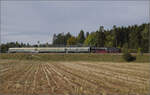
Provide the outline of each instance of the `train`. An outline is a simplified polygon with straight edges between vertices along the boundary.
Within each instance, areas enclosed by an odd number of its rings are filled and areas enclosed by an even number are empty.
[[[9,48],[8,53],[119,53],[122,51],[118,48],[112,47],[23,47],[21,48]]]

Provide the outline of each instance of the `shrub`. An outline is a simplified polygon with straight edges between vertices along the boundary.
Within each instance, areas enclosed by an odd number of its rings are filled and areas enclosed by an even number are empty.
[[[126,42],[123,46],[123,47],[121,51],[124,53],[128,52],[128,44]]]
[[[142,48],[138,48],[138,52],[137,50],[138,55],[143,55],[143,49]]]
[[[31,55],[29,55],[25,57],[25,59],[30,60],[34,59],[33,58],[33,56]]]
[[[125,52],[124,54],[123,52],[123,59],[128,62],[129,62],[133,61],[137,58],[133,56],[128,52]]]
[[[127,50],[131,53],[137,53],[137,49],[129,49]]]

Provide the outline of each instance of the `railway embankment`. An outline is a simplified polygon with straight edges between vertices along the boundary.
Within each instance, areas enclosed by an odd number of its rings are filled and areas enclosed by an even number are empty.
[[[119,53],[114,54],[116,53],[102,54],[86,53],[70,53],[66,54],[62,53],[13,53],[9,54],[11,53],[6,54],[4,53],[5,54],[0,54],[0,59],[10,59],[25,60],[33,60],[48,61],[89,61],[94,62],[92,61],[105,62],[125,62],[123,58],[122,59],[122,55],[123,54]],[[136,60],[133,62],[144,63],[148,62],[150,61],[149,57],[150,58],[149,54],[137,55],[139,54],[133,54],[131,55],[136,56]]]

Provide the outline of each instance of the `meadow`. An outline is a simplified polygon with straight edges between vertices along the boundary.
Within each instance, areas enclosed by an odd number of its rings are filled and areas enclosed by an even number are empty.
[[[1,54],[0,57],[0,95],[150,95],[150,74],[149,55],[145,54],[141,57],[142,56],[137,56],[136,62],[130,62],[128,63],[123,60],[121,54],[64,54]]]
[[[120,53],[101,54],[91,53],[67,53],[69,54],[61,53],[2,53],[4,54],[0,54],[0,59],[10,59],[25,60],[33,60],[48,61],[87,61],[85,62],[89,61],[93,62],[94,61],[111,62],[125,62],[123,58],[122,59],[122,54]],[[131,55],[136,56],[136,60],[133,62],[142,62],[140,63],[148,62],[150,61],[150,57],[149,56],[150,54],[145,54],[141,55],[135,54],[133,54]]]

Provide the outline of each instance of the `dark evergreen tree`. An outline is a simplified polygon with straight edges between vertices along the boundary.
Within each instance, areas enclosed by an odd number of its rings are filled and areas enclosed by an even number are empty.
[[[77,38],[79,44],[83,44],[85,39],[84,31],[82,30],[81,30]]]
[[[86,39],[89,35],[89,32],[86,32]]]

